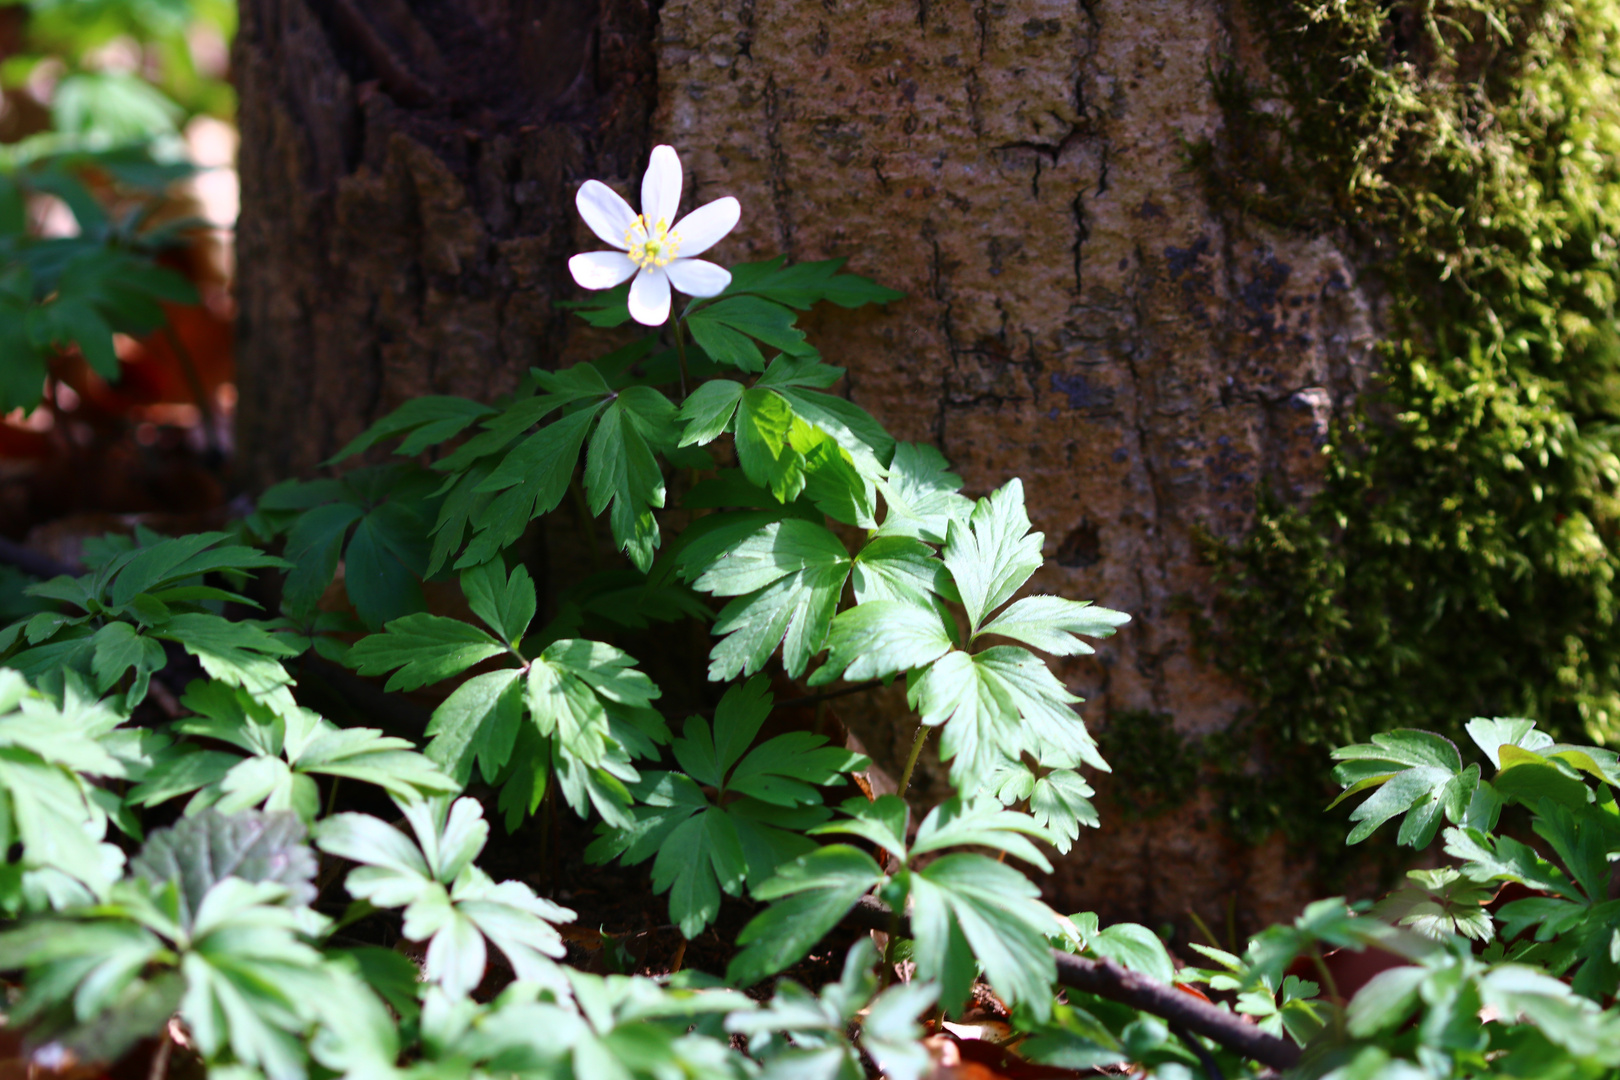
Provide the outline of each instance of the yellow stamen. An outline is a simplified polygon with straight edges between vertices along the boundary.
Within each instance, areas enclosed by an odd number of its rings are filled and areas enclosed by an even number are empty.
[[[664,268],[676,257],[680,244],[679,235],[669,229],[668,223],[662,217],[650,228],[643,215],[638,215],[624,234],[630,259],[640,268]]]

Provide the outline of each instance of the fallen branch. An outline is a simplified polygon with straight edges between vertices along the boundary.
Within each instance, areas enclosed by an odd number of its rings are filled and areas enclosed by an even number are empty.
[[[1242,1056],[1281,1071],[1297,1065],[1302,1051],[1288,1040],[1266,1033],[1237,1015],[1146,976],[1127,969],[1112,960],[1094,960],[1053,949],[1059,984],[1130,1006],[1165,1019],[1173,1026],[1209,1039]],[[894,927],[892,911],[876,897],[865,896],[856,904],[845,921],[869,930],[888,932]],[[906,920],[900,919],[901,935],[909,935]]]

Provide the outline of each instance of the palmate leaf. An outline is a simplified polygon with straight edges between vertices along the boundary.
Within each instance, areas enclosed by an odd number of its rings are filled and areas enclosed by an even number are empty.
[[[375,423],[331,458],[326,464],[334,464],[388,440],[404,436],[405,440],[394,452],[406,456],[414,456],[459,434],[471,425],[496,413],[494,408],[460,397],[428,395],[411,399]]]
[[[952,780],[961,790],[971,790],[988,783],[1001,764],[1027,753],[1046,766],[1071,769],[1082,763],[1108,770],[1084,724],[1070,706],[1081,700],[1070,694],[1039,659],[1024,649],[999,645],[975,654],[952,651],[911,678],[907,698],[921,715],[921,722],[931,726],[944,725],[941,741],[941,757],[951,761]]]
[[[315,899],[316,858],[305,842],[305,826],[293,813],[244,810],[228,816],[210,808],[166,828],[154,830],[130,865],[131,874],[160,886],[172,882],[177,888],[178,924],[189,933],[195,923],[198,910],[211,889],[227,876],[251,883],[272,882],[285,886],[290,903],[306,906]]]
[[[521,441],[470,489],[474,495],[491,495],[486,505],[469,514],[475,536],[455,565],[460,569],[488,562],[519,539],[531,520],[556,509],[569,488],[582,447],[605,402],[598,401],[563,416]]]
[[[456,784],[406,740],[366,728],[338,728],[301,706],[277,712],[243,691],[216,682],[193,682],[182,701],[196,715],[173,722],[172,728],[180,734],[205,737],[234,746],[249,756],[244,758],[225,751],[194,748],[165,756],[150,767],[128,797],[137,805],[154,805],[183,794],[193,794],[186,813],[193,814],[213,805],[227,815],[261,805],[271,810],[289,810],[308,823],[319,809],[319,795],[312,775],[341,777],[376,785],[397,796],[456,790]]]
[[[713,632],[725,638],[711,652],[710,679],[721,680],[758,671],[779,645],[783,646],[783,663],[791,678],[802,675],[811,657],[823,646],[852,562],[841,541],[825,528],[798,518],[768,523],[723,552],[698,575],[693,587],[716,595],[736,597],[720,611]]]
[[[398,802],[415,835],[415,842],[377,818],[355,813],[336,814],[318,825],[315,841],[323,851],[362,864],[345,879],[350,894],[384,908],[404,907],[404,934],[410,940],[428,942],[424,973],[453,997],[465,996],[481,982],[487,961],[486,939],[504,953],[519,978],[561,988],[561,979],[554,961],[566,952],[554,924],[572,921],[575,913],[538,897],[521,881],[493,882],[472,863],[487,841],[488,826],[475,799]]]
[[[862,938],[848,951],[840,980],[824,985],[816,995],[791,980],[780,982],[770,1003],[762,1009],[736,1013],[727,1018],[726,1031],[748,1037],[749,1055],[763,1061],[768,1076],[790,1076],[827,1080],[860,1080],[867,1073],[848,1035],[853,1022],[859,1021],[859,1048],[865,1050],[886,1076],[898,1080],[916,1080],[932,1071],[933,1063],[921,1041],[922,1030],[916,1018],[937,999],[937,986],[915,981],[891,987],[873,998],[878,984],[872,970],[879,957],[871,940]]]
[[[1408,927],[1422,936],[1441,938],[1454,933],[1479,941],[1489,941],[1492,936],[1493,918],[1483,906],[1494,892],[1466,879],[1454,868],[1407,871],[1408,882],[1375,905],[1372,914],[1392,924]]]
[[[702,307],[682,321],[696,343],[717,363],[735,366],[746,372],[759,372],[765,370],[765,358],[757,342],[790,354],[807,354],[815,352],[805,341],[805,334],[795,326],[797,316],[789,308],[760,296],[737,295],[729,291],[718,299]]]
[[[665,495],[663,477],[653,452],[674,448],[680,435],[675,424],[676,407],[658,391],[648,387],[626,387],[604,411],[591,438],[586,460],[585,486],[592,514],[600,514],[611,505],[609,520],[615,541],[642,573],[650,569],[660,537],[652,509],[664,507]]]
[[[153,631],[153,636],[174,642],[199,661],[208,676],[227,684],[240,687],[280,712],[295,708],[289,688],[293,680],[280,661],[296,652],[295,648],[261,623],[247,620],[233,621],[216,615],[197,613],[175,615]]]
[[[749,922],[737,937],[742,949],[728,965],[727,980],[738,986],[751,985],[796,963],[845,917],[860,897],[886,880],[882,870],[867,854],[849,845],[835,844],[822,847],[781,868],[775,877],[754,889],[755,898],[776,902]]]
[[[1398,837],[1400,844],[1421,848],[1432,842],[1444,818],[1455,824],[1463,822],[1475,805],[1480,773],[1477,764],[1464,769],[1456,746],[1441,736],[1406,728],[1374,735],[1370,744],[1359,744],[1334,750],[1335,777],[1345,789],[1329,808],[1357,794],[1374,789],[1374,795],[1355,809],[1350,818],[1357,823],[1346,843],[1359,843],[1389,819],[1405,813]]]
[[[1122,613],[1054,596],[1032,596],[1015,602],[980,629],[979,634],[1009,637],[1051,654],[1063,656],[1092,654],[1094,650],[1076,635],[1084,635],[1098,638],[1111,636],[1118,627],[1129,621],[1129,616]]]
[[[526,710],[537,734],[549,745],[550,763],[569,805],[582,814],[592,805],[609,820],[627,825],[630,797],[626,785],[639,779],[630,759],[655,753],[655,745],[668,737],[661,720],[649,705],[661,693],[622,650],[582,639],[564,639],[551,644],[530,663],[527,674],[512,668],[477,676],[462,685],[436,710],[430,725],[428,755],[461,782],[476,763],[488,781],[497,783],[512,754]]]
[[[340,479],[308,482],[287,481],[270,489],[260,498],[259,509],[269,520],[280,521],[296,510],[302,513],[290,520],[286,552],[295,565],[288,576],[284,597],[288,610],[301,614],[312,610],[333,579],[340,557],[344,565],[344,587],[360,619],[373,629],[403,615],[424,609],[420,580],[427,575],[429,523],[438,511],[434,476],[413,463],[394,463],[352,471]]]
[[[92,699],[71,673],[65,679],[61,706],[29,688],[18,673],[0,668],[0,846],[9,864],[16,847],[15,868],[24,872],[19,880],[8,875],[7,887],[0,895],[0,905],[12,911],[25,902],[31,877],[41,874],[64,877],[66,887],[54,892],[83,899],[101,895],[120,872],[123,859],[117,848],[102,842],[108,820],[90,777],[121,778],[128,774],[125,764],[107,747],[123,717]]]
[[[953,522],[949,524],[943,558],[957,587],[975,634],[987,616],[1007,600],[1041,566],[1043,534],[1032,532],[1025,509],[1021,480],[1014,479],[985,499],[978,500],[966,526]]]
[[[973,501],[959,494],[963,482],[959,476],[950,472],[946,460],[937,448],[927,444],[897,443],[886,479],[878,482],[887,510],[878,535],[908,537],[934,544],[945,544],[951,521],[966,524],[974,508]]]
[[[388,691],[409,691],[452,677],[481,661],[508,651],[508,646],[467,622],[419,612],[387,623],[383,633],[369,635],[355,644],[348,653],[348,662],[359,674],[373,676],[397,669],[385,685]]]
[[[1039,889],[1015,869],[978,854],[951,854],[940,858],[910,877],[911,924],[916,943],[913,955],[919,977],[940,982],[940,1002],[954,1013],[968,997],[979,965],[1000,996],[1026,1005],[1037,1017],[1049,1016],[1056,973],[1046,935],[1057,918],[1039,899]]]
[[[806,262],[787,266],[785,255],[764,262],[738,264],[732,268],[732,279],[723,296],[754,295],[802,311],[823,300],[848,309],[874,303],[889,303],[903,298],[904,294],[879,285],[864,276],[840,272],[846,260],[841,259]]]
[[[508,642],[464,622],[431,615],[410,616],[387,625],[385,633],[364,638],[349,651],[350,662],[365,675],[397,670],[388,683],[389,689],[411,689],[460,674],[477,662],[506,652],[514,666],[477,675],[460,684],[432,714],[427,755],[460,785],[476,767],[489,783],[503,785],[501,805],[511,825],[536,806],[552,773],[569,803],[581,815],[592,805],[609,820],[628,825],[629,785],[640,778],[630,759],[654,754],[667,735],[662,720],[649,705],[660,693],[628,655],[608,645],[574,637],[553,641],[532,661],[525,661],[518,641],[532,621],[537,599],[532,581],[523,567],[508,573],[496,563],[463,572],[463,588],[475,613]],[[533,734],[522,761],[514,763],[514,751],[525,728],[525,712]]]
[[[780,503],[791,503],[805,492],[825,514],[866,529],[874,526],[876,486],[895,443],[866,411],[835,395],[810,392],[832,386],[843,371],[808,358],[780,355],[752,388],[723,379],[701,385],[683,406],[678,419],[685,425],[680,445],[703,445],[730,430],[734,435],[739,468],[750,483],[772,493]]]
[[[1079,913],[1062,920],[1062,934],[1053,938],[1058,946],[1077,953],[1088,952],[1097,957],[1113,960],[1129,970],[1137,971],[1167,985],[1176,981],[1176,967],[1162,940],[1150,928],[1134,923],[1117,923],[1104,928],[1094,913]]]
[[[284,640],[273,639],[264,625],[250,620],[228,621],[204,606],[222,601],[253,604],[239,595],[200,583],[210,573],[233,575],[289,564],[246,546],[226,544],[229,533],[206,533],[166,540],[144,529],[134,538],[100,544],[94,570],[78,578],[60,577],[29,587],[32,594],[71,604],[87,613],[81,617],[45,612],[0,631],[0,646],[10,650],[9,664],[36,678],[64,668],[79,673],[103,692],[124,683],[123,702],[131,708],[144,699],[152,674],[166,664],[162,640],[179,643],[212,674],[285,705],[292,701],[285,689],[292,681],[279,660],[298,651]]]
[[[960,797],[954,797],[938,805],[924,818],[910,847],[908,859],[949,848],[973,845],[990,847],[1020,859],[1048,873],[1052,865],[1027,837],[1048,840],[1047,832],[1028,815],[1003,809],[993,801],[964,802]]]
[[[234,820],[206,815],[154,833],[132,865],[136,876],[114,886],[103,903],[74,909],[0,937],[0,964],[28,969],[27,990],[11,1018],[35,1026],[35,1037],[58,1037],[67,1044],[116,1054],[136,1039],[156,1034],[177,1010],[205,1064],[253,1066],[275,1080],[302,1080],[306,1067],[304,1044],[321,1009],[335,1006],[322,956],[303,939],[324,930],[325,920],[305,906],[313,896],[314,855],[300,843],[302,827],[291,817],[248,814]]]
[[[841,678],[851,681],[890,677],[896,673],[926,666],[946,654],[956,643],[948,614],[938,606],[909,599],[871,599],[839,614],[833,621],[826,641],[830,651],[824,663],[810,676],[809,685],[819,686]]]
[[[694,938],[718,913],[721,894],[738,895],[744,885],[765,881],[784,863],[815,848],[800,832],[829,818],[818,788],[840,781],[845,773],[863,767],[867,758],[826,744],[825,736],[793,731],[748,749],[772,705],[766,678],[758,676],[729,690],[717,708],[713,728],[699,716],[688,719],[685,732],[670,748],[685,773],[648,773],[636,789],[635,824],[628,828],[599,827],[600,837],[586,852],[594,862],[619,857],[626,866],[657,856],[651,871],[655,892],[670,891],[670,916],[688,938]],[[712,802],[699,785],[716,789]]]
[[[741,392],[733,424],[738,463],[750,483],[768,490],[782,503],[793,502],[805,488],[804,457],[790,443],[795,418],[791,405],[781,396],[763,388],[755,387]]]

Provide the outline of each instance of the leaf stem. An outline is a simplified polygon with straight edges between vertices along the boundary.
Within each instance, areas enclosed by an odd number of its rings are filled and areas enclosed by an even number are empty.
[[[925,742],[932,729],[927,725],[919,723],[917,732],[902,774],[899,780],[897,794],[903,798],[908,788]]]
[[[1328,1006],[1332,1011],[1334,1033],[1341,1039],[1345,1036],[1345,1001],[1341,996],[1331,970],[1327,965],[1319,947],[1312,946],[1310,956],[1313,964],[1323,981],[1323,988],[1326,992]]]
[[[687,386],[689,377],[682,319],[678,317],[672,321],[673,335],[680,373],[680,391],[682,402],[687,397]]]

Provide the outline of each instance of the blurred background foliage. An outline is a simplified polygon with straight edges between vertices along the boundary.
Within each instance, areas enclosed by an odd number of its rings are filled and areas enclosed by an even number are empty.
[[[209,527],[224,516],[228,493],[224,479],[234,395],[232,360],[231,237],[236,215],[234,92],[230,82],[230,45],[236,22],[235,0],[0,0],[0,539],[18,540],[65,561],[76,561],[82,537],[147,525],[169,533]],[[12,591],[0,580],[0,609]]]

